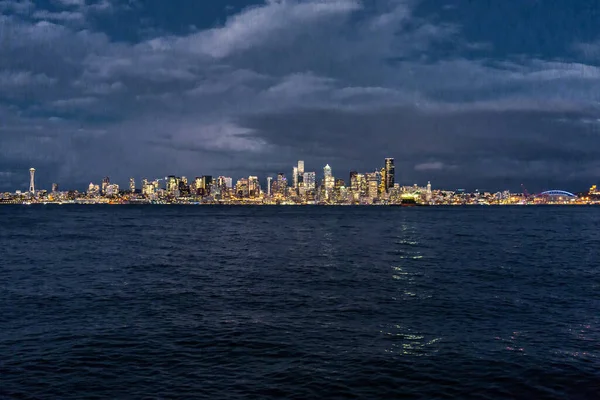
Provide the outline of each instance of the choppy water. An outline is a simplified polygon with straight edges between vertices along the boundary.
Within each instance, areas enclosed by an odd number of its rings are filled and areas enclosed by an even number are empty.
[[[600,388],[600,208],[473,208],[293,207],[59,206],[2,206],[0,216],[0,397],[48,399],[101,398],[321,398],[447,398],[598,399]]]

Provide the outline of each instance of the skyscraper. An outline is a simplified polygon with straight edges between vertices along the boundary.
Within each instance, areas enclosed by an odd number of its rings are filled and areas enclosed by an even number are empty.
[[[332,172],[331,167],[327,164],[324,168],[324,182],[325,194],[326,198],[329,198],[331,194],[335,184],[335,180],[332,174]]]
[[[298,188],[299,176],[299,172],[298,167],[294,166],[293,169],[292,175],[293,181],[293,185],[294,189],[296,189]]]
[[[251,198],[255,198],[259,197],[260,193],[260,188],[259,181],[257,176],[249,176],[248,181],[248,187],[249,197]]]
[[[271,183],[273,178],[272,177],[268,177],[267,180],[267,195],[270,196],[271,196]]]
[[[303,175],[305,171],[304,169],[305,169],[304,161],[299,159],[297,168],[298,170],[298,174],[302,176],[304,176]]]
[[[59,185],[57,183],[53,183],[52,186],[52,191],[53,193],[57,193],[59,190]]]
[[[316,188],[316,173],[314,172],[304,172],[303,177],[304,187],[306,191],[314,191]]]
[[[129,185],[129,189],[131,193],[135,193],[135,180],[134,178],[130,178]]]
[[[104,195],[106,194],[107,188],[110,184],[110,178],[108,177],[104,177],[102,181],[101,189],[102,191],[100,192]]]
[[[393,187],[395,182],[395,173],[394,158],[385,158],[385,186],[386,192],[389,192],[389,189]]]
[[[432,198],[432,188],[431,183],[432,182],[428,181],[426,192],[426,200],[427,202],[431,202]]]

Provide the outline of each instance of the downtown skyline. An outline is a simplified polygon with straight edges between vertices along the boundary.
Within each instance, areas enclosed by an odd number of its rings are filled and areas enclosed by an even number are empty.
[[[530,193],[523,184],[519,194],[506,189],[497,191],[434,188],[429,180],[426,185],[407,185],[396,182],[396,167],[394,158],[388,157],[383,160],[382,167],[368,172],[350,171],[347,179],[335,173],[328,163],[322,169],[322,173],[310,171],[304,160],[299,160],[291,168],[291,173],[279,172],[274,176],[260,177],[253,175],[236,179],[226,176],[198,175],[194,177],[171,175],[161,178],[137,180],[131,176],[126,187],[116,183],[106,176],[98,183],[90,182],[86,190],[80,191],[62,187],[57,183],[53,183],[50,191],[36,185],[36,168],[29,168],[29,189],[25,191],[18,190],[12,193],[0,193],[0,204],[58,203],[63,204],[161,204],[290,205],[413,205],[511,205],[566,204],[577,205],[600,204],[600,192],[595,185],[577,194],[558,189],[553,189],[539,193]]]

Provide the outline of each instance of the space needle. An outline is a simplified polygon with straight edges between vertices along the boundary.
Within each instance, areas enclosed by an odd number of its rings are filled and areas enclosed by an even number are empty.
[[[30,171],[30,180],[29,191],[33,196],[35,193],[35,184],[34,180],[35,174],[35,168],[30,168],[29,173]]]

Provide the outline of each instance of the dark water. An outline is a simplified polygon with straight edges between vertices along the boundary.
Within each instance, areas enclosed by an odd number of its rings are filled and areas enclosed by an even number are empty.
[[[208,398],[444,398],[599,399],[600,388],[600,208],[370,208],[113,206],[2,206],[0,214],[0,398],[72,399],[77,398]]]

